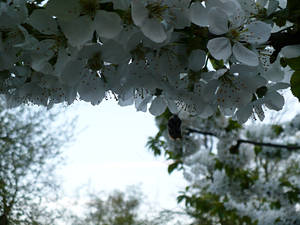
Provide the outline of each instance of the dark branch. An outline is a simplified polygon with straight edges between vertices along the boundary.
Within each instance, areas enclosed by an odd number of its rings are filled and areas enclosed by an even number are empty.
[[[238,139],[238,143],[246,143],[256,145],[272,147],[280,148],[284,148],[290,150],[295,150],[300,149],[300,146],[294,145],[285,145],[269,143],[262,142],[250,141],[251,140]]]
[[[294,27],[291,27],[286,29],[278,31],[279,32],[272,33],[267,43],[268,44],[274,47],[275,51],[273,53],[271,57],[271,63],[272,63],[276,60],[277,56],[283,47],[290,45],[293,45],[300,44],[300,32],[299,30],[295,30]]]
[[[295,150],[300,149],[300,146],[294,145],[287,145],[275,144],[271,143],[259,142],[248,140],[242,139],[238,139],[237,141],[237,145],[238,147],[240,143],[246,143],[254,145],[264,146],[280,148],[284,148],[290,150]],[[215,136],[213,137],[218,137],[217,135],[211,132],[202,131],[190,128],[187,129],[188,133],[196,133],[206,135]]]

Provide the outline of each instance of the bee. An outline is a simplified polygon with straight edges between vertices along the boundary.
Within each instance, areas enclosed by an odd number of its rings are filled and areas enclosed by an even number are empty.
[[[172,139],[177,140],[182,138],[181,129],[181,125],[182,121],[181,120],[177,115],[174,115],[170,117],[168,121],[168,131],[169,135]]]

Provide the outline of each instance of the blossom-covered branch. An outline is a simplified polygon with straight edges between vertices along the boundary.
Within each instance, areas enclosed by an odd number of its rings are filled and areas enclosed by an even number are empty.
[[[154,116],[159,115],[168,107],[174,114],[184,109],[191,114],[206,117],[212,116],[218,111],[235,118],[241,123],[246,122],[251,115],[263,120],[265,107],[278,111],[282,109],[285,101],[279,90],[291,87],[294,95],[300,98],[298,88],[298,75],[293,75],[291,83],[288,69],[281,66],[280,59],[300,56],[300,46],[298,42],[284,42],[294,46],[285,49],[284,54],[277,54],[283,48],[282,39],[286,36],[278,36],[274,31],[276,25],[285,30],[286,24],[277,22],[283,8],[289,6],[283,21],[291,23],[297,34],[299,27],[290,3],[285,6],[277,0],[226,0],[201,1],[181,0],[52,0],[47,1],[19,0],[8,0],[0,2],[0,93],[6,95],[8,106],[12,107],[28,102],[49,107],[61,102],[71,104],[76,100],[83,100],[96,105],[106,98],[115,98],[121,106],[134,104],[139,111],[150,111]]]

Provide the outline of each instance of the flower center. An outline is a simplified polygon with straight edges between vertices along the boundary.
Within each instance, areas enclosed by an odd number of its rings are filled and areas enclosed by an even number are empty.
[[[97,0],[81,0],[79,1],[80,3],[81,9],[81,13],[85,15],[90,15],[93,19],[95,15],[97,10],[99,9],[99,5]]]
[[[163,17],[162,16],[164,12],[168,7],[165,5],[161,5],[161,3],[157,2],[153,2],[155,3],[151,3],[146,6],[146,7],[149,11],[149,18],[157,18],[161,20],[163,20]]]
[[[235,29],[233,29],[229,31],[229,37],[234,40],[238,40],[240,33]]]

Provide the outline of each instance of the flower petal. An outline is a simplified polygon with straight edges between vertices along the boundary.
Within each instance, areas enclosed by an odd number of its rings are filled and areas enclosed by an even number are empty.
[[[278,57],[277,59],[266,72],[262,74],[265,78],[271,81],[277,82],[283,80],[284,76],[284,72],[281,67],[280,62],[280,58]]]
[[[91,20],[88,16],[83,16],[75,18],[71,21],[59,21],[60,26],[63,32],[71,45],[76,47],[81,45],[85,43],[90,40],[91,40],[94,30],[94,28],[93,24]]]
[[[265,101],[265,105],[270,109],[272,109],[278,111],[282,109],[284,104],[284,97],[277,92],[275,91],[268,91],[264,99]]]
[[[257,66],[259,63],[258,56],[252,51],[242,45],[242,44],[238,42],[236,43],[235,43],[232,50],[233,52],[233,54],[237,60],[247,65],[252,66]]]
[[[80,15],[80,6],[79,1],[69,0],[63,0],[65,1],[59,0],[51,0],[47,2],[46,6],[46,10],[49,15],[54,16],[61,20],[67,21],[71,21]]]
[[[141,30],[145,36],[149,38],[151,40],[157,43],[161,43],[167,39],[167,35],[162,25],[158,20],[154,19],[147,19],[143,25],[142,24]]]
[[[98,10],[97,12],[94,20],[95,28],[99,36],[106,38],[111,39],[117,36],[121,31],[122,30],[121,19],[118,14],[117,14],[113,12],[109,12],[102,10]]]
[[[260,21],[255,21],[246,26],[246,30],[240,35],[241,39],[249,43],[254,44],[262,44],[266,42],[269,38],[271,34],[272,27],[268,24]]]
[[[222,9],[214,7],[213,8],[209,10],[208,14],[209,24],[209,31],[214,34],[219,35],[223,34],[228,32],[228,16]]]
[[[44,34],[57,34],[58,32],[57,23],[51,16],[47,14],[45,9],[36,9],[38,10],[34,10],[33,12],[30,16],[27,22],[28,23],[40,32]]]
[[[267,10],[267,14],[268,16],[274,12],[277,8],[279,6],[279,2],[277,1],[269,1]]]
[[[82,71],[85,65],[83,61],[75,60],[73,60],[66,64],[66,65],[62,72],[60,79],[63,84],[65,84],[70,87],[74,86],[78,83],[82,76],[83,76]]]
[[[208,20],[208,10],[199,2],[193,2],[190,7],[190,18],[191,22],[199,26],[207,26],[209,25]]]
[[[152,115],[157,116],[161,115],[166,109],[166,103],[162,97],[159,96],[157,97],[153,100],[151,105],[149,109],[149,111]]]
[[[208,41],[207,47],[211,55],[215,58],[219,60],[224,59],[222,60],[227,60],[230,56],[232,53],[231,45],[229,39],[228,39],[224,37],[219,37],[221,38],[215,38]]]
[[[247,122],[247,121],[252,114],[253,112],[253,106],[251,104],[247,104],[246,106],[240,108],[236,113],[237,118],[239,123],[242,124],[246,122]]]
[[[193,50],[190,55],[188,60],[189,66],[190,69],[196,72],[202,69],[205,63],[206,57],[206,52],[202,51],[204,50],[197,49],[195,50]]]
[[[300,45],[290,45],[286,46],[282,48],[280,53],[286,58],[295,58],[300,56]]]
[[[145,7],[142,1],[138,0],[133,0],[131,3],[131,14],[134,24],[138,26],[141,26],[146,18],[148,17],[148,11]]]

